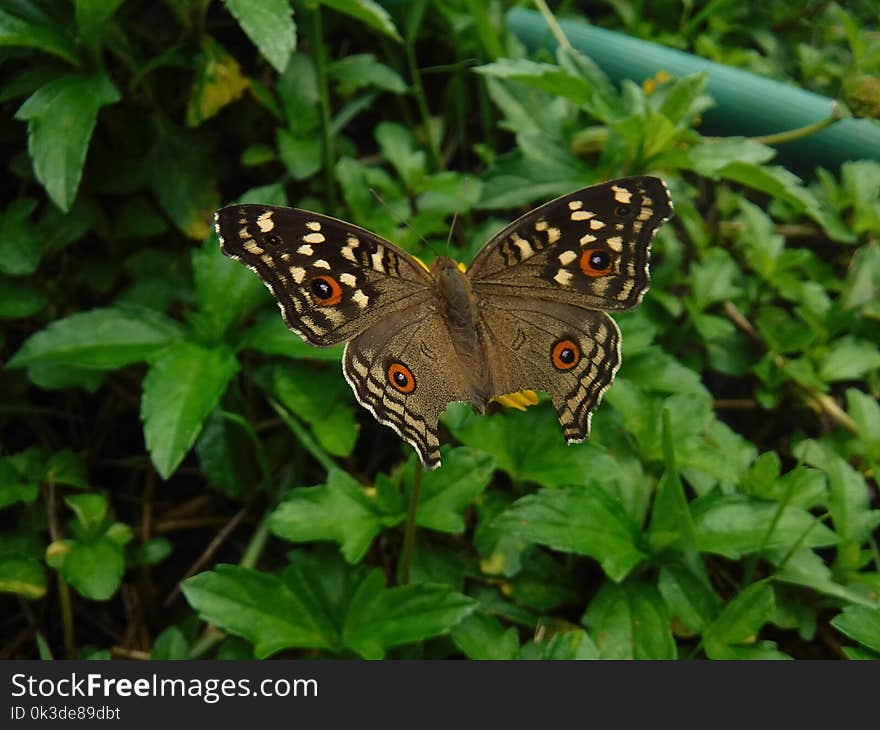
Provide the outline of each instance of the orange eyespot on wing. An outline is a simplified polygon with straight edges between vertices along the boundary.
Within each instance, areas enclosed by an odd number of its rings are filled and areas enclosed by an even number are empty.
[[[416,387],[415,379],[410,370],[404,364],[397,362],[393,362],[388,366],[387,373],[387,377],[389,382],[393,388],[402,393],[407,394],[411,393]]]
[[[590,277],[595,277],[607,275],[612,272],[611,270],[612,258],[610,253],[603,249],[592,248],[584,251],[581,256],[579,263],[580,270],[586,275]]]
[[[551,359],[553,366],[559,370],[569,370],[575,367],[581,359],[581,351],[577,344],[568,339],[564,339],[555,343],[551,350]]]
[[[342,291],[340,285],[333,277],[326,275],[322,275],[312,278],[309,282],[309,290],[316,304],[320,306],[332,306],[337,304],[341,301],[342,295]]]

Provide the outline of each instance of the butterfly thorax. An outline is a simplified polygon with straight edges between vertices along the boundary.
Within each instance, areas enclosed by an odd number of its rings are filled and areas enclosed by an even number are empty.
[[[453,346],[458,356],[463,374],[467,379],[471,388],[471,402],[478,413],[483,413],[490,394],[490,377],[486,362],[486,358],[477,323],[479,315],[479,304],[468,279],[452,259],[438,256],[432,264],[431,269],[439,309],[449,329]]]

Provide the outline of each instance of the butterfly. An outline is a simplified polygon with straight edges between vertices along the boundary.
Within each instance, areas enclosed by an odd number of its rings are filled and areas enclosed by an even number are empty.
[[[432,470],[440,465],[438,419],[451,401],[469,402],[477,413],[483,414],[491,397],[531,389],[549,392],[566,440],[572,444],[588,438],[592,414],[620,367],[620,330],[607,312],[627,311],[638,305],[649,286],[650,243],[660,226],[672,216],[673,205],[665,183],[657,177],[641,176],[613,180],[564,195],[523,215],[491,238],[464,272],[452,259],[438,255],[429,268],[403,249],[358,226],[313,212],[265,205],[235,204],[215,213],[215,225],[223,253],[254,270],[277,300],[286,325],[311,345],[326,347],[346,342],[341,368],[359,403],[416,449],[424,465]]]

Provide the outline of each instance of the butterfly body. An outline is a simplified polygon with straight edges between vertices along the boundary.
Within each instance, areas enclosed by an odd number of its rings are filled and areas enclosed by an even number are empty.
[[[429,270],[407,252],[362,228],[316,213],[294,209],[242,204],[218,210],[215,222],[223,252],[253,268],[276,297],[287,325],[312,345],[325,346],[346,342],[342,370],[359,403],[416,449],[427,468],[440,466],[438,420],[448,402],[467,401],[481,414],[492,397],[527,389],[546,390],[551,396],[567,441],[583,441],[589,434],[591,415],[620,365],[620,332],[607,311],[624,311],[637,306],[649,284],[648,264],[651,240],[659,226],[671,216],[672,207],[666,187],[657,177],[626,178],[579,190],[544,205],[514,221],[485,244],[465,273],[449,257],[436,257]]]

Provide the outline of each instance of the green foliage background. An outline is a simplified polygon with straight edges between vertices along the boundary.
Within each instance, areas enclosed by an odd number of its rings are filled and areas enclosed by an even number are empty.
[[[6,657],[249,657],[692,658],[880,658],[880,565],[876,477],[880,456],[880,163],[865,159],[798,176],[776,163],[768,140],[706,136],[699,120],[710,104],[703,77],[639,79],[614,87],[588,57],[570,48],[528,55],[503,26],[507,2],[328,0],[5,0],[0,3],[0,126],[7,165],[0,229],[0,592],[0,653]],[[621,316],[624,364],[594,419],[592,441],[566,447],[549,404],[479,417],[455,405],[444,415],[444,467],[421,477],[413,452],[356,406],[339,370],[339,350],[313,350],[286,331],[268,295],[252,272],[222,256],[210,225],[213,210],[235,200],[305,207],[356,222],[429,259],[414,230],[442,246],[457,211],[451,249],[464,262],[503,224],[534,204],[595,182],[641,172],[664,176],[678,213],[656,238],[652,288],[639,310]],[[563,2],[553,9],[839,98],[857,114],[876,117],[880,103],[876,3],[762,2]]]

